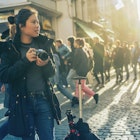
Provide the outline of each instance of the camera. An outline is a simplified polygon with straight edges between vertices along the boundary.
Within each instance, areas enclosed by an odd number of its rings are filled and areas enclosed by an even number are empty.
[[[42,60],[44,61],[48,59],[49,55],[48,54],[45,50],[41,49],[37,49],[36,51],[36,55]]]

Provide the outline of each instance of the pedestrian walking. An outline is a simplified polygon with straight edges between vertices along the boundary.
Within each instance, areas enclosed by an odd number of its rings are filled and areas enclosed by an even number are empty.
[[[77,76],[79,76],[86,77],[86,76],[88,72],[88,58],[86,54],[83,49],[85,45],[85,41],[83,39],[79,38],[78,37],[75,41],[74,46],[76,48],[74,58],[74,68],[76,72]],[[98,102],[98,94],[97,94],[91,89],[86,85],[86,79],[82,79],[81,82],[81,86],[82,92],[83,92],[90,97],[92,97],[95,99],[96,105]],[[75,96],[77,97],[79,96],[78,83],[78,79],[76,82],[76,87]]]
[[[123,63],[125,69],[126,75],[126,80],[130,79],[129,78],[129,74],[130,76],[129,71],[129,66],[131,58],[131,54],[129,48],[128,47],[128,43],[125,41],[124,41],[122,46],[123,48],[124,61],[124,65]]]
[[[105,47],[104,63],[104,72],[106,80],[106,81],[110,81],[110,72],[112,59],[111,56],[111,52],[112,54],[111,50],[107,44]]]
[[[99,86],[104,87],[104,73],[103,75],[104,69],[104,52],[105,54],[104,50],[104,46],[99,42],[99,38],[98,37],[94,37],[93,42],[94,43],[93,46],[94,62],[94,67],[93,71],[95,78],[97,82],[97,85],[95,86]],[[101,78],[101,80],[100,80],[98,75],[100,72]]]
[[[121,81],[122,83],[123,77],[123,72],[122,74],[123,66],[124,56],[123,52],[123,48],[122,48],[120,40],[116,40],[115,44],[116,42],[116,49],[115,47],[112,53],[113,65],[115,69],[116,75],[116,84],[120,83]]]
[[[63,86],[62,77],[64,75],[61,75],[61,68],[63,64],[63,63],[59,54],[56,50],[55,46],[52,47],[53,52],[53,56],[55,64],[56,70],[55,74],[52,78],[53,81],[55,85],[56,85],[58,90],[65,96],[69,99],[71,100],[71,105],[73,108],[74,104],[78,104],[78,99],[73,95],[71,93],[67,88]]]
[[[74,62],[74,58],[75,50],[74,43],[76,38],[73,36],[71,36],[67,38],[68,46],[69,46],[71,50],[68,61],[67,62],[68,68],[69,66],[69,71],[67,77],[67,81],[70,86],[70,87],[72,91],[72,93],[74,93],[76,89],[76,84],[74,79],[72,79],[76,76],[77,76],[76,72],[74,68],[74,64],[73,66]],[[72,106],[73,106],[78,103],[76,98],[73,98],[72,101]]]
[[[57,48],[58,53],[59,53],[61,58],[63,61],[62,60],[63,64],[63,67],[61,71],[62,77],[62,81],[64,86],[65,85],[67,88],[68,86],[67,80],[66,77],[67,79],[68,69],[67,61],[69,58],[70,52],[70,48],[69,48],[64,44],[62,40],[58,39],[57,41],[56,39],[55,45]]]
[[[138,41],[135,41],[134,44],[134,46],[131,51],[131,61],[133,69],[134,76],[134,80],[138,79],[137,78],[137,71],[138,59],[140,55],[140,50]]]

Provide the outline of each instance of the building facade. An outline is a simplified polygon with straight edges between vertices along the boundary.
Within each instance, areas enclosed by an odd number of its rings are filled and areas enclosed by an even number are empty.
[[[39,18],[41,27],[41,31],[54,38],[59,38],[65,41],[67,37],[72,35],[76,36],[85,37],[83,38],[89,37],[89,32],[93,32],[91,28],[92,27],[91,22],[97,18],[97,4],[96,0],[87,0],[89,1],[83,0],[13,0],[7,0],[6,2],[2,0],[0,0],[0,32],[3,32],[7,27],[3,28],[4,25],[1,24],[7,24],[7,18],[9,15],[13,15],[17,14],[18,10],[26,6],[31,6],[37,9],[39,13]],[[81,22],[85,24],[83,28],[87,28],[87,25],[89,29],[88,33],[85,33],[85,34],[80,31],[81,27],[79,28],[76,23],[77,23]],[[94,33],[91,33],[90,36],[91,38],[91,34],[94,35]]]
[[[0,33],[2,33],[7,27],[8,29],[7,21],[7,17],[10,15],[16,15],[19,10],[19,9],[23,8],[27,6],[30,6],[38,10],[39,15],[39,19],[41,27],[41,32],[44,33],[53,38],[55,38],[57,29],[57,25],[56,22],[58,17],[61,16],[62,13],[58,12],[56,6],[56,2],[51,0],[5,0],[7,1],[0,0]]]
[[[122,38],[123,40],[127,40],[133,36],[137,36],[139,27],[139,22],[137,21],[138,17],[137,12],[137,0],[110,0],[112,1],[106,0],[5,0],[7,1],[0,0],[0,34],[6,27],[5,23],[8,16],[12,14],[16,14],[20,8],[27,6],[31,6],[37,9],[39,13],[39,17],[41,28],[41,32],[46,34],[53,38],[58,39],[58,38],[63,40],[66,42],[67,37],[73,35],[78,37],[82,37],[87,39],[91,39],[95,36],[99,37],[101,41],[108,42],[109,37]],[[130,13],[131,10],[131,15]]]
[[[116,8],[115,5],[112,7],[111,21],[114,31],[116,32],[116,36],[121,40],[126,40],[124,41],[133,42],[131,41],[136,40],[138,39],[138,35],[136,31],[138,30],[138,24],[137,26],[138,20],[137,3],[137,1],[135,0],[121,0],[122,4],[122,7],[120,4],[120,8]]]
[[[66,41],[67,37],[72,35],[85,38],[92,38],[96,35],[100,37],[101,32],[97,32],[104,27],[102,25],[98,23],[99,14],[98,5],[100,5],[97,0],[46,0],[9,0],[5,2],[2,0],[0,0],[0,32],[3,32],[4,29],[2,24],[7,22],[7,18],[9,15],[13,15],[17,14],[18,10],[26,6],[31,6],[37,9],[39,13],[39,18],[41,27],[41,31],[54,38],[59,38],[65,41]],[[103,41],[102,37],[101,40]]]

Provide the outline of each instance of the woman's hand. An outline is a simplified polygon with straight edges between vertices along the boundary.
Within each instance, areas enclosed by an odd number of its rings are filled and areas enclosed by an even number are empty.
[[[36,49],[35,48],[31,48],[27,51],[26,56],[26,58],[31,62],[38,60],[37,59],[36,53]]]
[[[44,65],[48,64],[49,60],[50,62],[50,57],[48,57],[48,59],[44,61],[42,60],[38,57],[37,57],[36,61],[36,65],[39,66],[46,66]]]
[[[5,86],[4,83],[1,87],[1,92],[3,92],[4,94],[5,90]]]

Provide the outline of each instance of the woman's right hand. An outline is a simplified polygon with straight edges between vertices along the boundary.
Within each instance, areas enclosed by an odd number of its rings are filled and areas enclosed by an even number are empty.
[[[36,53],[36,49],[35,48],[31,48],[27,51],[26,56],[26,58],[31,62],[38,60],[37,59]]]

